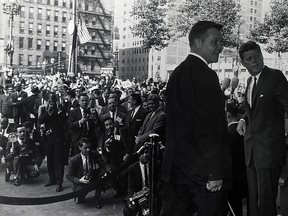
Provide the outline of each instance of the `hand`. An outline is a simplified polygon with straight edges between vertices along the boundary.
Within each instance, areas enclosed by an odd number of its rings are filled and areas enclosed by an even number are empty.
[[[83,177],[79,179],[79,183],[86,184],[88,184],[90,181],[86,179],[85,178],[85,174]]]
[[[137,138],[135,135],[135,142],[136,146],[140,141],[138,136]]]
[[[31,113],[30,115],[29,115],[31,119],[35,119],[35,115]]]
[[[128,161],[129,157],[130,157],[129,154],[125,154],[123,157],[123,161]]]
[[[236,129],[239,134],[243,136],[244,136],[246,129],[246,122],[242,120],[240,120],[238,124],[237,129]]]
[[[208,190],[212,192],[220,191],[222,187],[223,181],[224,180],[214,180],[212,181],[208,181],[206,184],[207,191]]]
[[[14,151],[14,147],[11,147],[10,149],[10,153],[13,153]]]
[[[36,163],[33,167],[33,171],[39,172],[39,168],[37,164]]]
[[[83,124],[87,122],[87,118],[82,117],[80,121],[78,122],[81,124]]]

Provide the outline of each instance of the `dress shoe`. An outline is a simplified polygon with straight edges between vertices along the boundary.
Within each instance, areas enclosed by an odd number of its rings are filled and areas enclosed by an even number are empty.
[[[56,183],[52,181],[48,181],[44,186],[44,187],[48,187],[51,186],[56,185]]]
[[[7,169],[6,168],[5,175],[5,182],[8,182],[10,179],[11,174],[9,170]]]
[[[85,197],[78,197],[76,203],[76,204],[80,204],[85,203],[86,199],[85,201]]]
[[[56,192],[60,192],[64,190],[63,189],[62,184],[58,184],[60,185],[57,185],[56,190]]]
[[[16,178],[13,184],[16,186],[20,186],[21,184],[21,180],[18,178]]]
[[[95,203],[95,207],[98,209],[100,209],[104,206],[103,205],[100,201],[96,201]]]

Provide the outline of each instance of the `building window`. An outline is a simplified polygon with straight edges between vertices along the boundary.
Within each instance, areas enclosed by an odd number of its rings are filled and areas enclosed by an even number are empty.
[[[62,5],[63,3],[63,7],[66,7],[67,6],[67,2],[66,1],[68,0],[63,0]]]
[[[37,0],[38,5],[39,4],[42,4],[42,0]]]
[[[50,5],[50,0],[47,0],[47,5]]]
[[[123,27],[123,31],[126,31],[126,27]]]
[[[54,26],[54,37],[58,37],[58,26]]]
[[[253,17],[251,16],[250,15],[250,20],[253,21]]]
[[[251,0],[251,5],[253,5],[253,0]]]
[[[50,45],[50,41],[48,40],[46,40],[45,49],[45,51],[49,51]]]
[[[19,37],[19,48],[24,48],[24,37]]]
[[[253,8],[250,8],[250,13],[253,13]]]
[[[37,24],[37,34],[40,35],[42,34],[42,24]]]
[[[92,33],[92,37],[91,35],[92,40],[95,40],[96,36],[96,32],[93,31]]]
[[[50,21],[51,17],[51,10],[49,9],[47,9],[46,14],[46,20],[49,21]]]
[[[126,39],[126,35],[123,35],[123,39]]]
[[[31,34],[33,34],[33,23],[29,23],[28,29],[28,33]]]
[[[28,38],[28,49],[32,49],[33,45],[33,38]]]
[[[62,42],[62,46],[61,50],[64,52],[66,49],[66,42]]]
[[[67,14],[68,13],[64,12],[62,14],[62,22],[66,22],[67,20]]]
[[[125,50],[123,50],[122,53],[122,55],[125,55]]]
[[[19,31],[20,33],[24,33],[25,25],[25,23],[21,21],[20,23],[20,27]]]
[[[41,39],[37,39],[37,50],[41,50],[41,43],[42,43]]]
[[[62,37],[66,37],[66,27],[62,27]]]
[[[95,26],[96,24],[96,17],[93,17],[92,20],[92,25]]]
[[[89,5],[87,4],[85,4],[85,11],[89,11]]]
[[[255,6],[257,6],[257,1],[255,1]]]
[[[20,13],[20,17],[24,18],[25,16],[25,7],[21,7]]]
[[[32,64],[32,55],[28,55],[28,66],[31,66]]]
[[[50,33],[51,29],[50,25],[47,25],[46,28],[46,36],[50,36]]]
[[[59,11],[55,11],[54,16],[54,21],[57,22],[58,22],[59,15]]]
[[[23,65],[23,61],[24,55],[23,54],[19,54],[19,65]]]
[[[29,18],[32,19],[33,19],[34,9],[33,7],[29,7]]]
[[[43,16],[42,18],[42,8],[38,8],[38,19],[41,20],[42,20]]]
[[[255,8],[254,11],[255,15],[257,12],[257,10]]]
[[[58,0],[54,0],[54,5],[57,6],[58,6],[58,2],[59,4]]]
[[[41,60],[40,62],[41,56],[37,55],[36,57],[36,61],[37,67],[40,67],[41,65]]]
[[[57,51],[58,45],[58,41],[54,41],[53,50],[53,51]]]

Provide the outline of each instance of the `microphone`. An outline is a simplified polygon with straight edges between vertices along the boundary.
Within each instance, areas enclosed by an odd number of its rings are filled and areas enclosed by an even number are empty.
[[[223,80],[221,89],[223,93],[224,93],[224,92],[230,85],[231,80],[228,78],[224,78],[224,80]]]
[[[231,94],[234,94],[234,92],[238,85],[239,81],[240,80],[236,77],[234,77],[232,78],[231,87]]]

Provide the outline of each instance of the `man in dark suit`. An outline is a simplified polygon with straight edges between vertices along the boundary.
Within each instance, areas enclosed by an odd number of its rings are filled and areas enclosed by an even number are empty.
[[[23,104],[24,99],[28,97],[27,93],[24,91],[22,91],[21,84],[16,84],[15,88],[15,92],[11,94],[12,105],[13,109],[13,115],[15,127],[16,128],[20,121],[23,125],[23,123],[25,120],[25,115],[24,111]]]
[[[47,187],[54,185],[56,185],[56,192],[59,192],[63,190],[62,186],[64,173],[64,152],[65,132],[64,128],[66,120],[66,114],[63,108],[57,101],[57,97],[55,93],[50,93],[48,103],[49,105],[41,107],[40,113],[38,118],[40,124],[44,124],[45,128],[45,134],[43,140],[46,156],[47,154],[47,165],[49,180],[44,186]]]
[[[91,149],[94,151],[98,148],[99,144],[99,137],[102,134],[98,134],[98,138],[96,135],[96,131],[101,129],[102,122],[100,122],[95,109],[92,109],[93,113],[91,113],[91,111],[88,107],[88,95],[85,93],[83,93],[79,95],[79,104],[80,106],[70,111],[68,118],[67,124],[71,135],[71,147],[72,151],[71,156],[75,155],[79,153],[78,143],[81,138],[84,137],[89,138],[91,141]]]
[[[26,98],[23,103],[25,115],[25,120],[28,121],[32,121],[35,125],[37,122],[37,116],[35,112],[34,111],[35,102],[38,97],[39,99],[39,95],[40,91],[38,87],[36,86],[35,86],[31,88],[32,95]]]
[[[134,152],[135,144],[135,136],[137,136],[140,128],[142,125],[146,116],[147,116],[148,112],[142,105],[141,94],[139,93],[132,93],[130,97],[131,97],[131,105],[132,109],[125,115],[124,122],[124,126],[120,131],[126,146],[126,154],[124,157],[124,161],[128,160],[129,156]]]
[[[93,152],[89,150],[91,150],[91,144],[89,139],[85,138],[81,138],[79,142],[79,147],[80,153],[72,157],[68,166],[67,171],[66,178],[74,184],[74,191],[82,189],[87,185],[101,178],[104,174],[106,170],[105,163],[97,151]],[[102,190],[101,186],[95,187],[95,193],[94,197],[95,201],[95,207],[101,209],[102,205],[99,199],[101,195]],[[85,196],[88,194],[84,194],[79,196],[77,202],[79,204],[85,202]]]
[[[160,108],[160,98],[158,95],[154,94],[150,94],[148,97],[148,105],[150,113],[146,115],[146,116],[138,132],[138,134],[135,139],[135,150],[138,150],[144,143],[149,141],[150,139],[149,135],[153,133],[155,133],[159,135],[159,136],[158,140],[163,142],[164,144],[165,139],[166,119],[166,115],[163,111],[161,106]]]
[[[9,181],[12,170],[15,174],[16,178],[14,182],[14,186],[20,186],[25,178],[30,176],[32,170],[33,171],[39,173],[39,168],[37,164],[37,153],[35,143],[30,137],[27,137],[26,128],[22,125],[17,125],[17,139],[14,143],[8,141],[6,150],[5,159],[7,165],[7,169],[5,175],[5,181]]]
[[[263,57],[260,46],[253,41],[248,41],[240,46],[239,53],[242,65],[247,69],[251,76],[247,81],[247,86],[245,94],[245,114],[239,122],[237,129],[240,134],[244,135],[245,151],[245,155],[247,170],[247,174],[249,201],[249,214],[254,216],[277,215],[276,200],[278,189],[278,180],[280,176],[281,170],[285,162],[286,155],[284,117],[285,111],[288,112],[288,83],[285,77],[281,71],[269,68],[264,65]]]
[[[100,119],[103,121],[108,118],[110,117],[111,118],[114,120],[114,126],[118,129],[123,126],[123,122],[125,115],[125,114],[118,110],[115,98],[109,98],[108,101],[108,108],[107,113],[100,115]]]
[[[226,140],[227,126],[225,116],[224,101],[217,74],[207,65],[218,61],[218,57],[222,50],[221,42],[222,38],[221,30],[223,26],[214,22],[206,21],[200,21],[193,26],[189,34],[189,41],[191,53],[187,57],[173,72],[169,80],[167,88],[167,107],[166,111],[167,117],[166,137],[167,141],[165,147],[162,171],[162,178],[165,183],[164,186],[162,200],[162,216],[175,215],[179,215],[183,216],[190,215],[195,208],[198,216],[223,216],[225,211],[226,202],[225,198],[227,193],[223,190],[229,177],[231,182],[231,168],[227,167],[232,163],[228,144]]]
[[[229,191],[228,197],[228,201],[233,209],[235,216],[243,216],[242,199],[247,198],[248,192],[247,180],[245,160],[244,149],[244,138],[237,132],[238,118],[238,108],[235,101],[231,103],[227,103],[226,108],[226,115],[228,126],[228,142],[230,146],[231,150],[232,162],[232,167],[233,187],[231,191]]]

